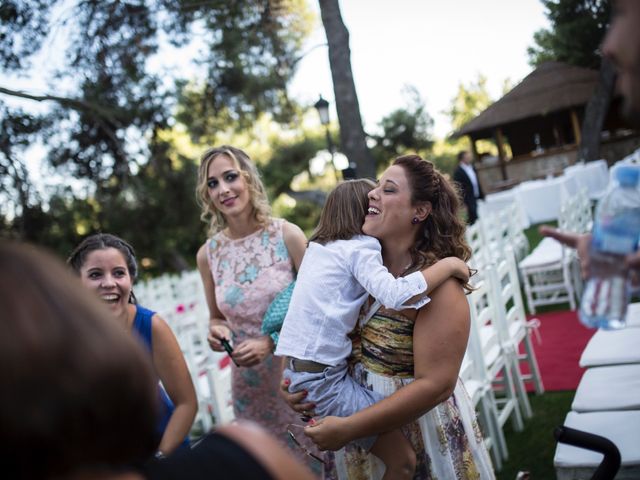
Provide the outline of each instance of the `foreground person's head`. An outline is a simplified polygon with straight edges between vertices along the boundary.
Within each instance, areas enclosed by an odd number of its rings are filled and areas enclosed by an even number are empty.
[[[0,242],[0,305],[2,334],[0,340],[0,383],[3,393],[0,397],[0,470],[4,478],[69,478],[74,475],[106,473],[148,458],[156,446],[156,387],[147,355],[131,336],[111,320],[104,307],[84,289],[77,278],[52,256],[29,246]]]
[[[617,84],[618,90],[624,98],[624,113],[635,125],[640,125],[640,2],[636,0],[614,0],[613,5],[613,14],[610,26],[601,47],[602,53],[614,63],[617,73]]]

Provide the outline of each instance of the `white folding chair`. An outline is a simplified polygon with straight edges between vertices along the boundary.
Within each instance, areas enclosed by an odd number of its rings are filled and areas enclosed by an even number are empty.
[[[563,424],[568,427],[602,436],[613,442],[619,450],[621,455],[621,468],[616,476],[616,480],[628,480],[640,478],[640,450],[638,446],[638,432],[640,432],[640,411],[615,411],[611,412],[597,412],[583,413],[569,412]],[[603,458],[602,454],[588,450],[560,443],[556,447],[554,463],[558,480],[590,479]]]
[[[521,260],[529,253],[530,247],[529,242],[525,234],[522,226],[523,222],[521,218],[522,214],[522,209],[514,202],[503,212],[501,213],[508,225],[508,237],[510,246],[512,247],[517,260]]]
[[[459,375],[475,409],[483,431],[483,438],[485,446],[491,454],[495,470],[500,471],[502,467],[502,459],[505,454],[506,442],[503,431],[499,426],[498,417],[498,409],[494,393],[486,379],[484,371],[480,366],[481,362],[472,360],[477,355],[481,355],[481,349],[476,328],[470,332],[469,344],[462,363]]]
[[[493,283],[492,289],[499,314],[497,324],[500,337],[503,347],[514,360],[514,376],[518,387],[527,382],[532,382],[537,394],[544,394],[544,388],[531,336],[531,330],[537,327],[539,322],[537,319],[527,320],[522,297],[515,258],[512,248],[507,247],[504,251],[504,256],[502,260],[497,262],[491,270]],[[517,387],[517,389],[523,414],[527,418],[531,416],[531,410],[526,392]],[[520,362],[526,362],[529,373],[523,374],[520,368]],[[520,354],[519,347],[522,343],[524,347],[524,352]]]
[[[594,367],[586,370],[581,379],[575,394],[572,405],[572,410],[579,413],[598,411],[640,410],[640,364],[621,365]]]
[[[209,431],[214,423],[218,424],[225,423],[233,419],[233,412],[231,396],[231,379],[229,361],[226,353],[214,352],[209,348],[206,338],[207,330],[201,329],[201,323],[198,319],[198,309],[187,312],[184,312],[179,321],[180,327],[177,338],[187,363],[198,398],[198,411],[196,417],[196,422],[201,424],[204,432]]]
[[[523,279],[529,312],[534,314],[536,306],[548,305],[569,302],[571,310],[576,310],[582,286],[581,276],[575,250],[568,248],[551,238],[546,237],[540,243],[530,254],[519,263],[519,268]],[[563,202],[558,221],[560,230],[582,233],[589,230],[591,226],[591,217],[588,197],[582,191]]]
[[[471,352],[471,359],[484,373],[485,382],[491,387],[501,385],[501,390],[494,390],[494,394],[499,392],[502,396],[496,396],[497,416],[498,425],[501,430],[510,417],[515,430],[520,432],[523,428],[523,422],[519,406],[514,379],[505,353],[502,348],[495,323],[497,316],[496,306],[489,289],[489,281],[482,281],[475,285],[475,290],[467,296],[471,314],[471,335],[478,338],[477,346],[470,341],[471,348],[478,347]],[[506,443],[499,446],[504,458],[509,457]]]
[[[504,212],[496,212],[496,213],[484,216],[479,220],[483,233],[483,237],[485,245],[488,249],[489,253],[491,259],[497,258],[501,256],[501,251],[505,246],[510,244],[510,227],[508,219]]]
[[[628,328],[626,329],[609,331],[599,330],[591,337],[581,356],[579,363],[581,367],[586,368],[599,366],[640,363],[640,328]]]
[[[168,319],[176,309],[179,302],[175,299],[173,286],[174,280],[172,275],[164,275],[147,281],[142,285],[135,285],[134,290],[139,303],[159,313],[163,318]]]
[[[488,264],[490,260],[490,253],[487,244],[488,243],[484,236],[484,230],[482,226],[482,220],[478,219],[473,225],[468,225],[465,230],[465,238],[471,250],[471,257],[468,263],[470,267],[478,271],[478,277],[474,277],[474,281],[480,280],[483,272],[484,266]]]
[[[626,328],[640,328],[640,302],[635,302],[628,305],[626,317],[625,322],[626,320]]]

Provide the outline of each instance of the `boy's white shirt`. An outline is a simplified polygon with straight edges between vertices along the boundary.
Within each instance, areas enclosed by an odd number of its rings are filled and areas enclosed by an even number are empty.
[[[311,241],[302,260],[286,318],[281,330],[275,354],[313,361],[334,366],[345,360],[351,352],[351,342],[347,336],[355,327],[361,307],[370,294],[387,308],[398,310],[409,308],[418,309],[430,301],[430,297],[423,295],[416,302],[406,303],[409,299],[426,291],[427,284],[421,272],[415,272],[404,277],[394,278],[382,264],[381,247],[377,239],[362,234],[347,240],[338,240],[322,245]]]

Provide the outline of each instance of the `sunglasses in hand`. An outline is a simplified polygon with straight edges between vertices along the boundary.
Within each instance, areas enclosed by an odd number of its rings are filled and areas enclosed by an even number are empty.
[[[293,424],[287,424],[287,432],[289,436],[296,446],[300,448],[304,453],[324,465],[325,463],[324,459],[308,450],[296,437],[292,430],[296,429],[300,430],[304,430],[305,426],[301,425]]]
[[[227,340],[223,338],[220,341],[223,347],[233,362],[237,367],[239,367],[238,363],[236,361],[233,357],[232,355],[233,351],[233,348]]]

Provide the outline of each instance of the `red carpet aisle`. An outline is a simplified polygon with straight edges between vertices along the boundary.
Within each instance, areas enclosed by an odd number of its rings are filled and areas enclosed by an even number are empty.
[[[579,367],[579,359],[586,346],[587,342],[596,331],[595,329],[588,329],[579,322],[576,312],[570,311],[544,313],[528,317],[531,318],[538,318],[541,323],[539,329],[541,343],[538,343],[536,334],[532,332],[533,342],[544,386],[546,391],[576,390],[585,369]],[[528,390],[533,390],[529,385]]]

